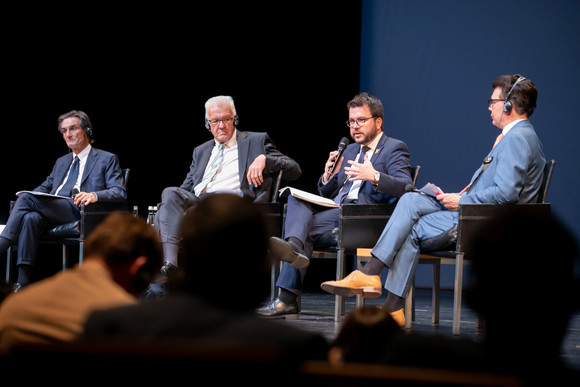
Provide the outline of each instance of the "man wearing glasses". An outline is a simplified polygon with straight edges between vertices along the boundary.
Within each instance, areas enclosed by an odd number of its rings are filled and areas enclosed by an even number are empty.
[[[145,297],[152,298],[165,295],[164,284],[166,275],[178,266],[177,257],[180,242],[179,227],[185,212],[209,194],[221,192],[233,193],[257,202],[265,202],[269,201],[272,176],[283,170],[283,179],[289,181],[299,179],[302,170],[296,161],[280,152],[266,133],[238,131],[237,126],[239,121],[233,99],[229,96],[214,96],[205,102],[205,126],[214,137],[194,149],[189,172],[180,187],[168,187],[163,190],[160,204],[155,220],[155,226],[159,230],[164,252],[164,262],[161,271],[162,276],[149,287]]]
[[[383,133],[383,107],[380,100],[366,93],[361,93],[347,104],[349,115],[347,125],[350,129],[350,136],[356,142],[347,146],[342,156],[338,161],[339,151],[331,151],[324,171],[318,182],[318,191],[321,196],[332,199],[336,204],[349,203],[361,204],[380,203],[394,203],[405,191],[405,187],[412,182],[411,176],[410,155],[406,144]],[[315,241],[323,234],[338,226],[339,208],[321,206],[289,196],[285,221],[284,239],[272,237],[270,241],[270,254],[283,262],[281,272],[276,285],[280,289],[279,297],[257,311],[260,315],[271,317],[284,317],[298,314],[300,306],[297,301]]]
[[[502,130],[491,150],[473,176],[470,183],[460,193],[437,194],[436,198],[415,192],[407,193],[400,199],[381,236],[372,251],[372,258],[361,271],[354,271],[342,280],[325,282],[320,286],[329,293],[350,296],[364,293],[366,297],[377,297],[381,295],[381,284],[379,274],[386,266],[390,269],[384,286],[389,292],[383,307],[389,310],[399,324],[404,326],[405,320],[403,311],[404,299],[410,287],[419,257],[420,244],[430,240],[442,240],[457,224],[459,205],[467,203],[536,203],[542,181],[545,162],[541,144],[529,119],[536,107],[537,89],[530,80],[516,74],[499,76],[492,83],[493,92],[487,106],[491,114],[492,124]],[[432,246],[436,248],[447,246]]]

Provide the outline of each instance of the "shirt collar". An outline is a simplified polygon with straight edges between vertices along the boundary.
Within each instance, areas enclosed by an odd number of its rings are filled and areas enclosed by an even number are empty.
[[[502,133],[504,136],[518,123],[527,119],[519,119],[513,121],[508,124],[503,128]]]

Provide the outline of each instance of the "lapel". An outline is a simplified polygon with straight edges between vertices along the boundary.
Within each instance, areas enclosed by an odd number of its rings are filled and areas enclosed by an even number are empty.
[[[62,160],[56,173],[54,181],[53,189],[56,193],[56,189],[64,182],[64,179],[67,173],[70,168],[73,158],[74,154],[73,152],[69,152]]]
[[[243,179],[245,175],[246,165],[248,161],[249,145],[249,141],[246,133],[236,130],[237,136],[238,158],[239,178],[240,182],[240,186],[242,186]]]
[[[98,152],[95,148],[91,148],[91,150],[87,158],[83,173],[81,180],[81,187],[82,187],[85,181],[90,174],[95,165],[98,158]]]

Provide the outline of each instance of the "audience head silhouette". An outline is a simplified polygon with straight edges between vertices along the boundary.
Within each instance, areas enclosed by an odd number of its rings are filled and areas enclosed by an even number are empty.
[[[517,355],[524,365],[531,366],[531,361],[549,365],[551,360],[557,360],[570,317],[580,306],[577,295],[580,289],[578,275],[578,245],[571,233],[551,214],[532,213],[524,205],[509,210],[483,227],[473,239],[473,251],[472,280],[467,292],[467,300],[472,308],[483,318],[485,325],[485,342],[489,349],[507,359]]]
[[[256,308],[269,293],[269,264],[267,252],[267,244],[269,233],[267,219],[257,204],[233,194],[222,193],[208,196],[187,212],[181,224],[182,248],[180,259],[183,264],[179,266],[184,270],[183,286],[185,290],[196,294],[217,305],[244,310]],[[238,298],[234,304],[231,299],[231,289],[227,284],[237,284],[244,289],[244,297]],[[242,283],[238,282],[244,278],[250,279]]]

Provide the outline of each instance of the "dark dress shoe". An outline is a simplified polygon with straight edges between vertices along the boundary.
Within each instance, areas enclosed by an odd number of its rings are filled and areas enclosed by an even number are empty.
[[[306,268],[309,264],[309,259],[305,256],[303,252],[299,247],[292,243],[277,237],[270,237],[268,250],[271,256],[276,259],[290,263],[294,267],[298,269]]]
[[[165,261],[162,266],[160,270],[161,274],[168,276],[172,273],[177,269],[177,266],[176,266],[171,263],[167,261]]]
[[[148,287],[142,295],[141,298],[145,300],[150,300],[162,298],[166,296],[167,294],[166,288],[166,284],[164,283],[150,283]]]
[[[299,319],[299,309],[298,304],[287,304],[283,302],[278,298],[277,298],[265,306],[257,310],[257,313],[265,317],[278,318],[295,319]]]

